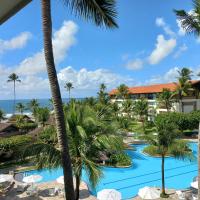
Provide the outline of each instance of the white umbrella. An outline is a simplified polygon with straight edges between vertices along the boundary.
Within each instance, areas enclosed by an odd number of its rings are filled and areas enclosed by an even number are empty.
[[[7,174],[0,174],[0,183],[7,182],[8,181],[12,181],[13,179],[13,175]]]
[[[57,178],[56,181],[59,183],[64,184],[64,176],[61,176]]]
[[[194,189],[198,189],[198,181],[194,181],[196,182],[191,182],[191,187],[196,188]]]
[[[160,197],[160,192],[155,188],[146,187],[139,189],[138,195],[143,199],[156,199]]]
[[[38,182],[42,180],[42,176],[38,175],[29,175],[31,176],[27,176],[23,178],[23,182],[28,183],[34,183]]]
[[[121,193],[114,189],[104,189],[102,190],[97,193],[97,199],[100,200],[121,200],[122,198]]]

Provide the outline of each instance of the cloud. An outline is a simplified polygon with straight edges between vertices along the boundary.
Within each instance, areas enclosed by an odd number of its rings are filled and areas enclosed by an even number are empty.
[[[65,97],[66,91],[64,88],[65,83],[69,81],[73,83],[74,87],[72,91],[72,97],[78,97],[95,96],[101,83],[105,83],[108,89],[108,91],[116,87],[122,83],[129,85],[135,85],[135,80],[128,76],[124,76],[120,75],[108,70],[100,68],[95,70],[88,70],[85,68],[81,68],[80,70],[76,70],[71,67],[66,67],[57,72],[58,78],[60,85],[62,96]],[[36,75],[28,75],[20,77],[22,83],[17,83],[16,87],[17,97],[21,99],[26,98],[49,98],[50,96],[49,82],[48,79],[35,74]],[[12,99],[13,95],[12,83],[7,83],[7,78],[11,71],[9,68],[5,68],[2,66],[0,66],[0,72],[2,72],[0,82],[0,98],[7,99]]]
[[[160,62],[172,52],[176,46],[176,40],[174,39],[168,39],[170,40],[165,39],[163,35],[158,35],[157,38],[156,48],[153,50],[151,54],[148,58],[149,63],[152,65],[158,64]]]
[[[180,36],[184,36],[186,33],[186,31],[182,28],[181,23],[181,22],[178,18],[176,21],[179,29],[178,32],[179,37]]]
[[[179,47],[177,51],[175,53],[173,57],[176,58],[178,58],[183,52],[187,51],[188,48],[186,44],[183,44],[183,45]]]
[[[173,37],[175,37],[176,34],[172,31],[169,25],[167,25],[163,18],[159,17],[161,18],[156,18],[156,24],[158,27],[162,27],[165,33],[170,36]]]
[[[128,62],[126,65],[126,68],[130,70],[139,70],[143,68],[143,64],[144,64],[142,60],[140,59],[137,59],[129,61]]]
[[[9,40],[4,40],[0,39],[0,54],[5,53],[7,51],[16,49],[20,49],[24,47],[27,43],[28,41],[31,37],[32,36],[30,32],[23,32],[18,35],[19,36],[14,37]]]
[[[52,38],[53,45],[54,57],[56,64],[58,64],[62,61],[63,61],[66,56],[68,51],[75,43],[76,42],[75,35],[78,29],[77,25],[72,21],[64,21],[60,29],[56,31],[53,35],[53,40]],[[33,75],[44,72],[46,70],[46,66],[44,56],[44,51],[43,49],[40,51],[35,53],[34,55],[27,58],[22,61],[16,68],[16,72],[21,75]]]

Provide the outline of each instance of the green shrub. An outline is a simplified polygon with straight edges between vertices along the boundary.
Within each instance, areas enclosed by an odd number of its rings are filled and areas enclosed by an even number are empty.
[[[38,135],[38,139],[43,141],[44,143],[53,144],[57,142],[57,139],[56,130],[54,126],[50,126],[48,127],[47,127]]]
[[[123,152],[119,152],[121,153],[115,153],[110,156],[110,162],[112,165],[119,166],[127,166],[131,165],[131,160],[129,156],[125,153]]]

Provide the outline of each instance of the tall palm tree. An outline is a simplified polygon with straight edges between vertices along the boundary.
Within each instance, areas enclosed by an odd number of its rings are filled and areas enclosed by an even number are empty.
[[[159,94],[157,98],[158,100],[159,107],[164,107],[167,111],[168,113],[172,107],[172,99],[173,93],[167,88],[163,88],[162,93]]]
[[[139,116],[140,120],[142,123],[143,132],[145,133],[145,121],[147,120],[148,114],[148,101],[144,98],[142,98],[134,102],[134,106],[133,109],[136,115]]]
[[[23,113],[26,108],[24,104],[22,103],[17,103],[16,108],[17,111],[22,115],[23,115]]]
[[[9,75],[8,78],[7,82],[13,82],[14,89],[13,87],[14,90],[13,93],[14,91],[13,96],[14,94],[13,105],[13,114],[15,114],[15,109],[16,105],[15,107],[16,95],[16,82],[21,82],[21,81],[18,76],[17,74],[13,73]]]
[[[128,86],[124,85],[126,84],[122,84],[118,86],[120,87],[117,88],[117,97],[119,97],[123,99],[123,100],[127,99],[129,91],[128,90]]]
[[[64,182],[65,194],[66,200],[74,200],[75,198],[73,183],[72,175],[71,162],[68,146],[68,142],[64,120],[64,116],[60,91],[54,60],[52,42],[52,29],[51,6],[51,0],[41,0],[42,14],[42,19],[44,39],[44,51],[46,63],[47,71],[49,79],[52,96],[53,100],[56,123],[58,139],[61,151],[62,163],[64,175]],[[66,4],[75,14],[83,17],[87,20],[94,21],[96,25],[100,26],[104,25],[109,28],[113,28],[117,27],[115,20],[116,15],[115,4],[115,0],[101,0],[103,1],[91,0],[86,1],[84,0],[63,0]]]
[[[33,99],[28,103],[28,107],[32,113],[35,118],[36,111],[39,106],[39,103],[37,99]]]
[[[174,97],[175,95],[178,99],[179,100],[180,112],[183,112],[183,105],[182,101],[183,97],[188,95],[188,93],[191,88],[191,82],[190,82],[192,74],[192,71],[187,68],[182,68],[181,71],[178,71],[179,76],[177,77],[178,79],[178,83],[174,83],[176,84],[176,91],[174,93]]]
[[[73,89],[74,88],[72,83],[71,82],[67,82],[64,87],[65,88],[66,88],[68,92],[68,97],[70,102],[70,95],[71,89]]]
[[[161,162],[162,182],[162,186],[161,197],[165,198],[169,196],[165,193],[165,158],[169,153],[170,150],[170,155],[172,155],[177,159],[187,159],[185,158],[192,159],[193,157],[192,153],[190,150],[188,145],[184,142],[180,142],[178,138],[178,133],[176,124],[171,122],[172,121],[168,120],[167,114],[162,114],[164,115],[158,115],[155,121],[155,123],[158,135],[154,136],[150,135],[146,135],[144,138],[148,141],[150,145],[153,145],[156,149],[156,154],[161,156]]]
[[[175,13],[177,17],[180,21],[182,27],[187,33],[191,33],[198,37],[200,36],[200,0],[194,0],[193,3],[194,8],[193,8],[192,12],[189,13],[184,10],[175,10]],[[198,157],[198,199],[200,199],[200,154]],[[199,122],[199,126],[198,143],[198,152],[200,152],[200,124]]]

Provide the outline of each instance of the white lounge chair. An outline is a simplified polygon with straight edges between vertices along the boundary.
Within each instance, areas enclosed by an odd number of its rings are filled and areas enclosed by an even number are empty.
[[[185,200],[185,192],[184,194],[181,190],[177,190],[179,191],[176,191],[176,193],[178,196],[179,200]]]
[[[193,193],[192,198],[194,200],[198,200],[198,199],[197,195],[194,195]]]
[[[60,190],[57,188],[52,188],[48,189],[48,192],[49,196],[56,196],[59,192]]]

